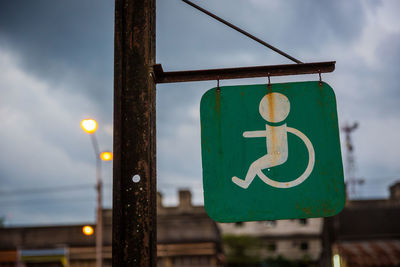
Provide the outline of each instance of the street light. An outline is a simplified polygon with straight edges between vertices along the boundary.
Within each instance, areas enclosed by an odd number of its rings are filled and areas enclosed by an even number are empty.
[[[341,257],[337,254],[336,253],[333,257],[333,263],[334,267],[339,267],[341,266],[340,261],[341,263],[340,258]]]
[[[100,154],[100,158],[104,161],[111,161],[113,157],[113,156],[112,152],[105,151]]]
[[[85,119],[81,121],[81,126],[85,132],[87,132],[89,134],[93,134],[97,129],[97,122],[93,119]]]
[[[102,190],[101,167],[101,160],[108,161],[112,160],[112,152],[104,152],[100,153],[98,144],[95,133],[97,129],[97,122],[93,119],[85,119],[81,121],[81,126],[84,131],[90,135],[95,154],[96,162],[96,179],[97,183],[96,185],[97,197],[96,220],[96,267],[102,267],[102,258],[103,260],[102,251],[103,238],[102,209]]]
[[[83,234],[89,236],[93,234],[94,232],[94,230],[92,226],[91,226],[85,225],[87,226],[83,226],[82,229]]]

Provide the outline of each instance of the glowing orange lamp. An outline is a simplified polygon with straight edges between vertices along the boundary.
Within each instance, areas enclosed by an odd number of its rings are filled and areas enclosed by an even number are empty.
[[[89,134],[93,134],[97,129],[97,122],[93,119],[85,119],[81,121],[81,126],[84,131]]]
[[[85,225],[87,226],[83,226],[82,229],[83,234],[89,236],[93,234],[94,232],[94,230],[92,226],[91,226]]]
[[[114,153],[110,152],[104,151],[106,152],[102,152],[100,155],[100,158],[104,161],[111,161],[113,158],[113,154]]]

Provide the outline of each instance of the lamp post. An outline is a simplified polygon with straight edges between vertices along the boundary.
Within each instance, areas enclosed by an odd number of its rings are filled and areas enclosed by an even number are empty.
[[[95,154],[96,162],[96,186],[97,196],[96,219],[96,267],[102,267],[103,260],[102,251],[103,240],[102,205],[102,190],[101,167],[101,160],[107,161],[112,160],[112,152],[104,152],[100,153],[99,147],[95,133],[97,129],[97,122],[93,119],[86,119],[81,121],[81,126],[84,131],[90,135]]]

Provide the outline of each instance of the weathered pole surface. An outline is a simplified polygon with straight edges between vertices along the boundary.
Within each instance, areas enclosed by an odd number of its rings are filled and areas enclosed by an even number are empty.
[[[114,63],[114,145],[113,178],[113,266],[156,266],[156,183],[155,100],[155,84],[150,74],[151,68],[155,60],[155,0],[115,0],[115,40]]]

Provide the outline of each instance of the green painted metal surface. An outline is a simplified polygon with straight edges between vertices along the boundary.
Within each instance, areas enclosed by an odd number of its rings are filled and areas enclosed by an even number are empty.
[[[335,96],[331,87],[327,83],[311,82],[290,83],[265,85],[226,86],[209,90],[203,95],[200,108],[204,199],[206,211],[211,218],[220,222],[231,222],[332,216],[340,212],[343,208],[345,201],[344,182]]]

